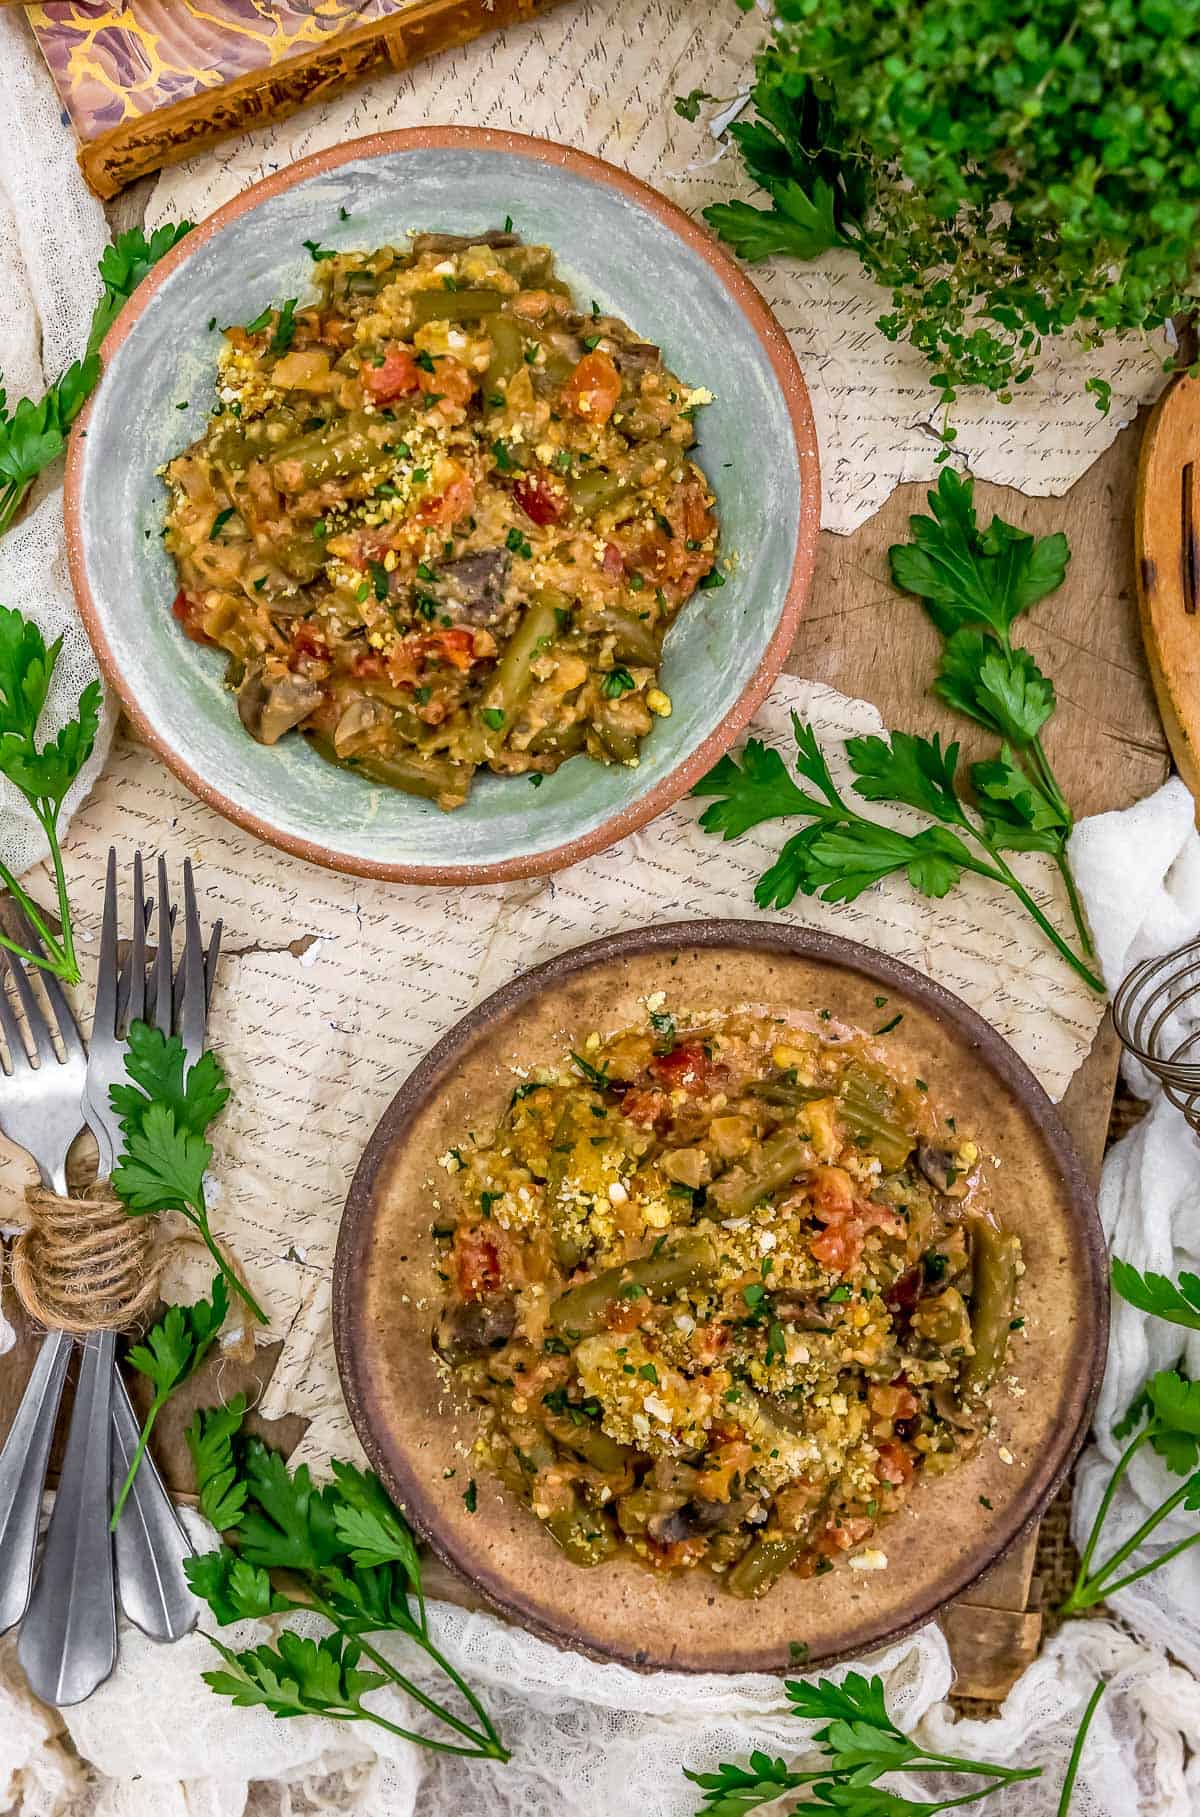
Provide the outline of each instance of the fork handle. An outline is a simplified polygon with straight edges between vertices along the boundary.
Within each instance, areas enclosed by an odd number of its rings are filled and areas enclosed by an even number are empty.
[[[44,1481],[73,1339],[65,1332],[53,1331],[46,1334],[6,1442],[0,1454],[0,1634],[12,1627],[24,1616],[31,1595]]]
[[[117,1654],[113,1548],[110,1532],[111,1414],[115,1332],[90,1333],[84,1341],[82,1363],[58,1490],[45,1542],[39,1573],[18,1643],[18,1657],[32,1691],[45,1703],[61,1707],[82,1701],[113,1672]]]
[[[176,1641],[195,1626],[200,1608],[188,1585],[182,1563],[193,1552],[148,1448],[144,1453],[117,1525],[115,1537],[116,1580],[121,1608],[126,1616],[153,1641]],[[119,1370],[114,1372],[112,1416],[112,1494],[115,1502],[138,1444],[139,1425]]]

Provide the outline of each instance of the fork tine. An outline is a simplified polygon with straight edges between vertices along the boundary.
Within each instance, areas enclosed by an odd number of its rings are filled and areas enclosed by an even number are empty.
[[[207,999],[201,931],[191,860],[187,859],[184,864],[184,948],[181,966],[182,986],[179,1019],[179,1031],[183,1042],[188,1065],[194,1065],[203,1050],[204,1036],[207,1017]]]
[[[174,967],[172,934],[174,914],[170,899],[165,856],[160,854],[158,862],[158,946],[150,981],[151,1008],[155,1027],[168,1037],[172,1031],[172,1005]]]
[[[142,855],[138,849],[134,856],[134,885],[133,930],[128,962],[129,982],[126,1026],[145,1018],[146,982],[146,941],[147,911],[145,899]]]
[[[6,954],[9,971],[26,1018],[27,1028],[40,1064],[45,1065],[58,1065],[58,1057],[47,1020],[24,966],[12,954]]]
[[[2,974],[0,974],[0,1027],[3,1031],[10,1055],[10,1065],[9,1076],[31,1072],[32,1068],[18,1021],[12,1008]],[[4,962],[11,971],[14,963],[5,951]]]
[[[210,1008],[221,944],[223,925],[223,921],[219,919],[215,922],[211,935],[205,959],[205,1008],[206,1018]]]
[[[51,1008],[66,1055],[83,1056],[85,1051],[75,1014],[57,978],[49,971],[40,969],[40,981]],[[19,924],[21,937],[31,952],[38,957],[44,957],[44,948],[35,930],[25,917],[19,913],[13,904],[13,918]]]
[[[94,1034],[115,1035],[117,1024],[117,884],[115,847],[110,846],[107,863],[93,1027]]]

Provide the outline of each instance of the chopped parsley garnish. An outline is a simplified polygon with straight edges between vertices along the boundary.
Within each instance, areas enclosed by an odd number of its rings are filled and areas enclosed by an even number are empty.
[[[313,262],[319,262],[331,259],[337,256],[336,249],[323,249],[319,243],[313,240],[306,240],[301,243],[309,252]]]
[[[849,1285],[842,1283],[826,1295],[822,1296],[824,1304],[835,1304],[844,1303],[852,1298],[852,1290]]]
[[[598,346],[602,337],[599,333],[583,336],[583,345],[589,351],[594,351]]]
[[[659,1379],[657,1369],[651,1361],[639,1366],[637,1372],[640,1378],[650,1381],[655,1386],[659,1385]]]
[[[491,730],[498,731],[503,730],[506,720],[506,713],[501,707],[483,708],[480,715],[484,722]]]
[[[297,298],[289,298],[282,304],[268,348],[269,353],[278,355],[283,354],[291,345],[295,330],[294,316],[297,302]]]
[[[267,327],[271,320],[273,312],[272,308],[269,304],[255,319],[245,325],[245,332],[251,334],[259,333]]]
[[[428,583],[435,583],[438,578],[437,573],[426,562],[422,561],[417,564],[416,572],[417,578]]]
[[[369,561],[368,567],[376,600],[382,602],[387,600],[389,592],[389,576],[382,563],[375,561]]]
[[[777,1360],[784,1360],[786,1355],[786,1342],[783,1327],[778,1321],[772,1321],[767,1329],[766,1359],[768,1363]]]
[[[606,1068],[598,1069],[576,1052],[572,1051],[571,1057],[585,1079],[597,1089],[606,1089],[610,1082]]]
[[[727,578],[715,567],[702,577],[697,584],[699,590],[710,590],[724,586]]]
[[[647,1289],[638,1282],[628,1282],[620,1288],[618,1297],[629,1300],[635,1300],[647,1296]]]
[[[493,442],[491,451],[497,467],[502,472],[513,471],[516,465],[511,456],[510,450],[500,439]]]
[[[218,512],[213,522],[209,535],[209,541],[215,541],[223,527],[237,514],[236,507],[231,506],[223,509]]]
[[[534,772],[529,776],[530,785],[535,788],[540,787],[544,781],[544,777],[542,773]]]
[[[511,233],[513,229],[513,219],[510,214],[505,217],[503,232],[507,233]]]
[[[324,520],[317,519],[312,526],[312,535],[314,539],[319,540],[324,539],[328,533],[328,527]]]
[[[605,674],[601,684],[601,693],[607,699],[617,699],[625,693],[635,689],[636,683],[627,669],[618,667]]]
[[[883,1035],[890,1032],[896,1028],[903,1019],[903,1012],[900,1012],[873,1032],[877,1036]]]
[[[427,350],[422,349],[415,356],[415,362],[418,367],[428,373],[433,373],[435,369],[433,359]]]
[[[519,555],[526,559],[532,559],[532,547],[528,539],[518,527],[514,526],[508,530],[505,541],[505,546],[509,551]]]
[[[468,1512],[474,1514],[477,1509],[477,1486],[476,1479],[471,1478],[462,1499]]]

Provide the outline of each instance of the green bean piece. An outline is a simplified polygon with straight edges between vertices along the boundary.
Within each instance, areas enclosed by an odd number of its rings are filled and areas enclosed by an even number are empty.
[[[381,458],[380,429],[387,426],[356,411],[347,416],[345,420],[298,437],[278,450],[271,464],[272,479],[282,492],[291,493],[303,491],[330,478],[347,477],[365,471]]]
[[[552,1303],[549,1320],[559,1330],[589,1335],[604,1328],[609,1311],[623,1299],[645,1295],[654,1300],[669,1298],[673,1293],[712,1274],[716,1265],[716,1250],[710,1237],[697,1229],[683,1232],[674,1243],[660,1252],[608,1269],[575,1287],[569,1288]]]
[[[784,1127],[772,1135],[742,1163],[731,1168],[707,1189],[705,1210],[708,1215],[733,1216],[741,1215],[772,1192],[788,1184],[802,1168],[812,1164],[812,1150],[807,1138],[798,1128]]]
[[[651,624],[636,617],[633,613],[617,607],[604,607],[595,615],[596,629],[614,637],[614,655],[622,662],[656,668],[660,656],[658,633]]]
[[[483,288],[465,288],[454,291],[442,289],[417,291],[410,297],[412,326],[418,327],[437,320],[458,321],[474,320],[500,311],[506,298],[497,290]]]
[[[485,409],[502,407],[489,402],[494,396],[503,400],[505,387],[514,374],[520,370],[523,364],[524,336],[520,325],[514,317],[499,312],[487,326],[492,344],[492,351],[482,388]]]
[[[310,735],[310,742],[320,756],[344,768],[349,768],[367,780],[399,789],[403,792],[430,799],[448,798],[457,803],[465,799],[469,790],[472,772],[469,767],[437,754],[420,752],[402,753],[387,757],[373,754],[357,756],[350,760],[339,758],[330,742]]]
[[[573,478],[568,482],[567,489],[573,509],[578,516],[585,517],[622,500],[636,489],[636,483],[632,476],[616,471],[595,470]]]
[[[556,1512],[544,1517],[544,1523],[556,1542],[573,1563],[589,1567],[601,1563],[617,1550],[617,1542],[603,1515],[578,1511]]]
[[[554,1225],[552,1244],[555,1261],[566,1273],[574,1270],[584,1258],[585,1250],[578,1238],[563,1229],[560,1214],[559,1197],[569,1174],[576,1143],[583,1132],[579,1117],[579,1109],[573,1097],[568,1097],[553,1132],[545,1183],[544,1202],[549,1208]]]
[[[847,1071],[839,1096],[841,1114],[849,1132],[856,1142],[880,1159],[886,1172],[894,1172],[903,1167],[916,1143],[916,1130],[897,1099],[897,1095],[879,1080],[860,1070]]]
[[[597,719],[593,722],[592,729],[595,738],[608,758],[617,763],[631,764],[638,755],[639,742],[636,734],[608,720]]]
[[[544,281],[552,273],[553,255],[549,247],[541,245],[519,245],[495,250],[496,262],[517,279],[523,288],[544,287]]]
[[[550,588],[534,593],[506,647],[493,677],[480,703],[477,713],[485,749],[494,750],[501,746],[521,704],[533,684],[532,664],[558,632],[558,610],[569,609],[570,602],[564,594]],[[504,717],[502,726],[491,726],[482,715],[500,712]]]
[[[325,557],[323,546],[309,531],[291,534],[272,547],[272,556],[276,563],[291,578],[308,585],[320,573],[324,565]]]
[[[805,1531],[797,1533],[765,1533],[758,1536],[725,1578],[725,1587],[730,1594],[741,1599],[759,1599],[772,1587],[804,1550],[808,1535]]]
[[[546,1416],[547,1428],[560,1446],[574,1453],[595,1468],[610,1477],[631,1480],[630,1468],[637,1451],[615,1441],[597,1425],[589,1421],[577,1424],[568,1418]]]
[[[970,1303],[973,1355],[963,1362],[959,1382],[963,1402],[980,1399],[992,1384],[1004,1363],[1016,1300],[1020,1249],[1017,1237],[1000,1232],[986,1217],[976,1216],[971,1222],[974,1279]]]
[[[806,1086],[796,1082],[780,1079],[756,1081],[747,1087],[747,1094],[773,1106],[784,1108],[798,1109],[806,1103],[829,1097],[831,1093],[829,1085]]]

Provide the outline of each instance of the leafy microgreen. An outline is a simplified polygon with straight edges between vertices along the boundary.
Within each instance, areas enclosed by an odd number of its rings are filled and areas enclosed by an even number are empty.
[[[205,1133],[228,1099],[223,1070],[215,1055],[208,1051],[186,1071],[183,1045],[177,1036],[168,1037],[140,1022],[131,1025],[125,1067],[130,1084],[110,1087],[110,1103],[120,1119],[123,1147],[111,1181],[114,1190],[133,1216],[176,1211],[196,1228],[225,1280],[260,1323],[267,1324],[267,1317],[225,1256],[211,1233],[205,1200],[204,1177],[213,1154]]]
[[[314,1611],[328,1622],[331,1631],[318,1641],[281,1628],[272,1643],[239,1653],[211,1637],[224,1666],[203,1675],[212,1689],[242,1707],[262,1706],[280,1719],[316,1711],[338,1719],[371,1722],[409,1741],[441,1752],[506,1761],[509,1755],[477,1695],[438,1650],[427,1631],[419,1554],[412,1533],[376,1477],[350,1464],[333,1460],[333,1483],[318,1487],[304,1466],[290,1472],[281,1456],[241,1432],[246,1400],[240,1396],[228,1407],[198,1415],[187,1434],[199,1477],[202,1510],[222,1529],[235,1529],[236,1543],[185,1561],[189,1584],[222,1627],[249,1617]],[[399,1633],[424,1652],[466,1702],[466,1718],[408,1679],[368,1638],[376,1632]],[[420,1704],[449,1735],[413,1734],[364,1704],[365,1695],[389,1685]],[[374,1670],[359,1670],[364,1657]]]
[[[160,1320],[147,1332],[143,1342],[130,1348],[125,1361],[153,1384],[154,1392],[128,1471],[114,1504],[109,1527],[114,1532],[132,1486],[157,1417],[175,1389],[196,1370],[207,1355],[228,1313],[228,1294],[224,1278],[219,1274],[213,1281],[211,1300],[199,1300],[190,1305],[170,1305]]]
[[[288,298],[280,307],[268,346],[270,354],[281,355],[291,346],[295,330],[294,316],[297,302],[297,298]]]

